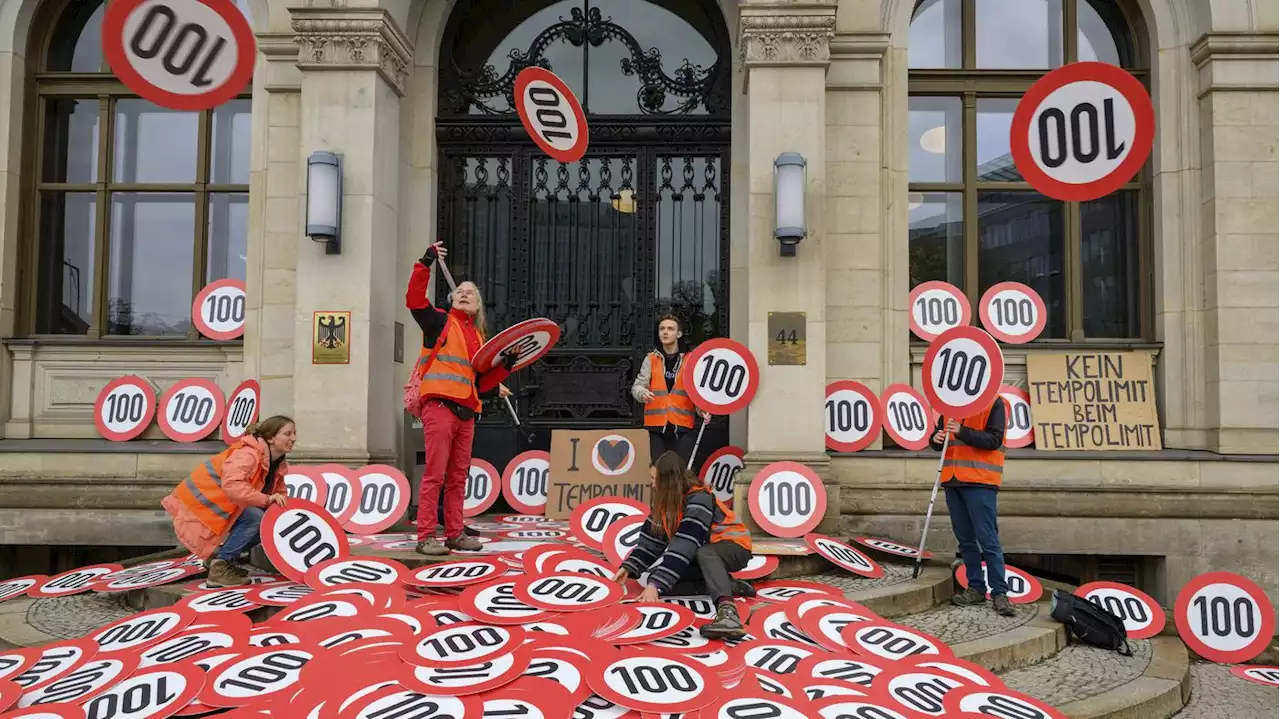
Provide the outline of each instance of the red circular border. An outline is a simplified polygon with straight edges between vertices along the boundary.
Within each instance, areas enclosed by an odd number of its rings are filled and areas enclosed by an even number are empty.
[[[918,337],[930,343],[939,336],[925,331],[915,320],[912,307],[921,293],[931,290],[944,290],[956,298],[960,305],[961,311],[960,327],[969,326],[972,320],[972,309],[966,295],[958,287],[943,281],[934,280],[924,282],[916,286],[910,291],[907,310],[910,330]]]
[[[843,569],[853,574],[873,579],[882,578],[885,574],[884,568],[869,556],[845,542],[831,536],[813,533],[804,535],[804,542],[819,555]],[[820,548],[818,541],[820,539],[841,545],[865,559],[872,568],[871,574],[849,568],[842,560],[838,560],[830,556]]]
[[[670,714],[691,713],[716,701],[725,691],[719,678],[713,669],[692,658],[679,656],[672,654],[662,654],[661,659],[681,664],[700,676],[704,684],[704,690],[695,697],[681,705],[658,704],[637,700],[612,691],[605,680],[605,675],[614,664],[629,659],[635,659],[634,655],[624,655],[607,662],[594,662],[589,665],[584,673],[584,678],[596,695],[620,707],[624,707],[640,713],[666,715]]]
[[[511,481],[518,466],[525,461],[532,459],[542,459],[549,463],[551,458],[549,452],[538,450],[529,450],[515,456],[505,467],[501,477],[501,494],[508,504],[515,510],[527,515],[544,515],[546,507],[545,500],[542,506],[525,505],[516,498],[514,489],[511,488]]]
[[[826,448],[831,451],[849,453],[857,452],[867,447],[880,437],[884,421],[884,413],[879,397],[865,384],[852,380],[839,380],[826,385],[826,399],[830,399],[831,395],[835,392],[843,390],[850,390],[862,396],[871,406],[871,423],[865,436],[860,441],[849,443],[842,443],[833,439],[829,433],[825,433]]]
[[[330,566],[343,562],[364,561],[388,567],[395,571],[395,577],[393,582],[358,582],[362,587],[370,584],[398,588],[402,588],[412,576],[412,571],[397,560],[374,555],[366,556],[349,555],[345,557],[339,557],[314,565],[304,574],[305,584],[315,590],[313,594],[344,586],[353,582],[343,582],[327,585],[320,581],[320,573]]]
[[[698,408],[712,415],[730,415],[746,407],[752,400],[758,388],[760,377],[758,365],[751,351],[741,343],[725,337],[707,340],[700,344],[689,353],[682,364],[679,381],[683,385],[691,400]],[[696,392],[694,381],[694,371],[697,364],[705,353],[717,349],[725,349],[737,353],[744,361],[748,372],[747,384],[742,397],[726,405],[721,406],[708,403]]]
[[[505,584],[512,584],[514,598],[514,587],[521,577],[512,577],[499,576],[491,581],[467,586],[456,597],[457,611],[472,618],[472,622],[502,626],[523,625],[530,622],[553,619],[562,616],[557,612],[551,612],[533,607],[537,611],[521,617],[497,616],[481,611],[475,602],[480,593],[490,588]]]
[[[327,498],[328,486],[320,474],[314,466],[296,466],[290,465],[285,475],[286,476],[295,474],[309,478],[315,486],[316,490],[315,499],[310,500],[323,507]],[[279,491],[285,491],[284,482],[284,476],[280,481],[282,486],[279,487]],[[291,502],[294,497],[290,497]]]
[[[908,656],[927,656],[943,658],[951,658],[955,656],[951,646],[934,635],[914,628],[881,618],[862,622],[851,623],[841,630],[841,639],[848,648],[855,656],[851,657],[856,661],[863,656],[893,664],[906,657],[891,658],[882,656],[868,650],[853,640],[857,631],[867,628],[876,627],[901,630],[907,633],[917,635],[929,641],[939,650],[939,654],[917,654]],[[886,667],[886,671],[892,671],[893,667]]]
[[[1011,153],[1017,168],[1027,183],[1046,196],[1063,201],[1085,202],[1102,197],[1118,189],[1137,174],[1148,158],[1152,149],[1155,131],[1155,114],[1150,96],[1142,83],[1125,70],[1109,64],[1097,62],[1077,62],[1058,68],[1036,81],[1019,100],[1011,122],[1009,138]],[[1099,82],[1110,86],[1124,96],[1133,111],[1135,122],[1135,133],[1130,151],[1123,162],[1107,175],[1092,182],[1080,184],[1061,182],[1041,170],[1032,157],[1029,144],[1029,129],[1035,111],[1048,95],[1067,84],[1085,81]]]
[[[285,562],[273,543],[267,539],[272,537],[275,524],[287,508],[272,504],[265,513],[260,526],[260,535],[265,540],[261,542],[262,549],[280,574],[299,584],[305,584],[305,572],[298,573]],[[288,499],[288,510],[306,510],[316,515],[333,530],[338,540],[338,558],[347,558],[351,556],[350,548],[346,540],[346,535],[339,523],[325,508],[313,502],[297,499]]]
[[[1008,595],[1009,601],[1014,604],[1029,604],[1037,601],[1043,596],[1043,587],[1037,578],[1026,571],[1006,564],[1006,574],[1013,572],[1021,576],[1023,580],[1027,582],[1031,590],[1026,596],[1015,598],[1012,594]],[[954,575],[958,584],[963,588],[968,588],[968,581],[965,565],[960,565],[955,570]],[[990,585],[987,589],[987,599],[991,597]],[[981,565],[985,568],[986,564],[984,560]]]
[[[1031,705],[1045,714],[1046,719],[1067,719],[1065,715],[1052,706],[1027,694],[1010,689],[1002,684],[998,686],[964,686],[953,689],[946,693],[942,700],[946,710],[946,716],[959,719],[984,715],[979,713],[961,711],[961,702],[965,697],[975,694],[991,694],[1011,697]]]
[[[1031,427],[1026,436],[1012,443],[1008,439],[1008,428],[1011,424],[1012,414],[1012,404],[1006,399],[1006,429],[1005,448],[1022,448],[1032,445],[1035,439],[1034,417]],[[1000,384],[998,391],[999,395],[1012,394],[1020,397],[1028,406],[1028,410],[1030,414],[1030,396],[1026,390],[1006,384]]]
[[[123,566],[116,563],[102,563],[71,569],[49,577],[42,582],[27,589],[26,596],[33,599],[44,598],[59,598],[73,596],[94,590],[104,577],[123,570]],[[76,573],[98,568],[110,568],[110,571],[97,575],[85,586],[69,592],[57,592],[49,593],[44,591],[44,587],[59,579]],[[34,685],[25,688],[29,690],[35,688]]]
[[[618,603],[625,594],[623,587],[609,578],[571,572],[552,572],[536,575],[527,575],[517,578],[512,590],[517,599],[529,606],[548,611],[570,614],[595,611],[608,608]],[[564,579],[584,578],[604,584],[607,592],[606,598],[598,603],[584,607],[575,607],[562,605],[546,606],[533,603],[529,588],[531,583],[555,576]],[[544,605],[551,605],[549,601]]]
[[[391,514],[385,519],[373,524],[365,525],[354,524],[355,511],[343,524],[344,530],[353,534],[365,536],[381,532],[394,525],[402,518],[408,507],[410,499],[410,485],[407,478],[400,469],[386,464],[372,464],[353,472],[353,480],[360,485],[360,490],[357,494],[363,494],[363,477],[369,474],[381,473],[389,476],[394,480],[400,492],[400,496],[395,505]],[[352,504],[358,509],[359,501],[357,497]]]
[[[191,320],[193,325],[202,336],[215,341],[227,341],[236,339],[243,336],[247,322],[247,307],[246,311],[246,319],[237,330],[226,332],[215,331],[204,323],[200,313],[199,308],[212,292],[222,288],[229,287],[237,288],[245,295],[247,304],[247,292],[245,283],[239,280],[227,278],[210,283],[197,293],[193,301],[191,311]]]
[[[1231,674],[1239,678],[1252,683],[1271,688],[1277,688],[1278,684],[1258,680],[1252,677],[1248,676],[1246,672],[1250,670],[1267,670],[1280,671],[1280,667],[1273,665],[1268,666],[1264,665],[1239,665],[1231,668]]]
[[[463,516],[469,518],[482,514],[490,508],[496,501],[501,492],[502,475],[494,465],[485,460],[473,457],[469,467],[478,466],[488,472],[492,480],[492,490],[489,496],[482,500],[480,505],[469,510],[464,506]]]
[[[748,504],[752,517],[758,525],[774,536],[784,538],[800,538],[813,531],[821,522],[825,514],[827,503],[826,491],[821,479],[812,469],[800,463],[791,461],[774,462],[761,469],[752,480],[748,492]],[[774,475],[784,471],[791,471],[806,477],[813,486],[815,493],[815,505],[812,517],[801,525],[790,529],[779,526],[764,518],[760,503],[760,497],[764,482]]]
[[[863,535],[854,537],[854,541],[865,546],[869,549],[898,557],[916,558],[917,554],[919,550],[912,550],[912,553],[908,554],[901,553],[875,546],[869,544],[867,540],[876,540],[888,542],[906,547],[906,545],[895,540],[890,540],[877,537],[872,537]],[[924,559],[930,559],[935,555],[930,551],[926,549],[920,556]]]
[[[1004,377],[1004,358],[998,344],[991,336],[981,329],[970,326],[959,326],[944,332],[928,346],[924,358],[922,370],[923,393],[933,409],[950,418],[962,419],[979,413],[991,405],[997,396]],[[955,406],[944,403],[938,396],[931,382],[932,366],[942,348],[950,341],[958,338],[965,338],[979,343],[988,354],[991,378],[986,389],[967,405]]]
[[[487,583],[501,578],[509,568],[506,563],[499,558],[490,556],[475,556],[450,561],[427,564],[411,570],[405,579],[404,584],[409,587],[415,587],[427,589],[458,588],[481,583]],[[460,563],[479,563],[491,566],[494,571],[477,578],[470,578],[459,580],[442,580],[448,583],[435,583],[428,580],[422,580],[417,577],[418,572],[423,570],[452,565]]]
[[[937,411],[933,409],[925,396],[918,390],[906,384],[899,383],[888,386],[881,394],[879,401],[883,419],[882,426],[885,433],[901,448],[913,451],[920,451],[929,446],[929,440],[937,421]],[[887,404],[891,396],[904,391],[917,399],[926,415],[926,431],[922,439],[916,442],[909,442],[903,438],[899,434],[887,420],[888,413]]]
[[[513,373],[534,363],[554,348],[560,339],[561,331],[558,324],[546,318],[533,318],[516,324],[497,334],[478,350],[472,361],[474,370],[479,374],[492,370],[499,355],[500,350],[515,340],[537,331],[545,331],[551,334],[551,338],[547,345],[540,352],[513,368]]]
[[[256,44],[253,30],[245,16],[234,3],[217,0],[197,0],[215,11],[227,22],[237,44],[236,67],[223,85],[201,94],[186,95],[169,92],[160,88],[144,78],[129,64],[124,45],[124,26],[131,12],[147,0],[119,0],[112,3],[102,21],[102,51],[112,70],[124,84],[144,99],[166,108],[183,111],[203,111],[220,105],[239,95],[249,83],[254,73],[256,58]]]
[[[1215,571],[1199,575],[1186,584],[1180,591],[1175,602],[1175,624],[1180,637],[1197,654],[1211,661],[1226,664],[1244,663],[1258,656],[1268,645],[1276,631],[1275,609],[1262,589],[1252,581],[1240,575],[1223,571]],[[1262,619],[1258,635],[1251,644],[1239,650],[1231,651],[1214,650],[1194,635],[1186,618],[1192,597],[1202,588],[1215,583],[1232,584],[1243,590],[1258,604]]]
[[[699,472],[698,477],[704,486],[706,486],[708,472],[713,463],[722,457],[730,455],[734,456],[741,460],[745,457],[745,450],[733,445],[729,445],[716,450],[707,457],[702,466]]]
[[[514,90],[515,108],[528,135],[539,148],[550,157],[561,163],[572,163],[580,159],[586,152],[589,142],[589,131],[584,112],[576,96],[564,82],[550,71],[540,67],[532,66],[524,69],[515,77]],[[536,79],[549,83],[558,90],[575,116],[579,129],[579,136],[572,147],[567,150],[558,150],[538,135],[526,113],[524,105],[524,96],[527,86]]]
[[[744,580],[751,580],[764,578],[771,574],[778,568],[780,561],[778,557],[773,555],[752,555],[764,557],[765,561],[761,567],[749,571],[745,569],[737,572],[731,572],[731,577]]]
[[[320,506],[327,516],[333,517],[339,525],[345,524],[358,508],[359,483],[355,476],[355,470],[344,465],[333,463],[329,463],[307,467],[325,487],[325,504]],[[351,491],[352,498],[348,505],[340,515],[335,516],[327,510],[327,503],[329,492],[328,482],[322,476],[324,472],[328,472],[341,475],[345,478]],[[290,502],[296,501],[291,498]]]
[[[524,644],[527,634],[523,626],[517,625],[500,626],[474,622],[464,622],[431,628],[419,636],[415,636],[411,642],[407,641],[399,648],[398,655],[402,663],[408,665],[410,670],[417,667],[462,667],[484,663],[504,654],[512,653]],[[425,657],[418,653],[418,647],[436,635],[447,632],[469,629],[477,630],[487,628],[508,634],[507,640],[496,647],[487,647],[487,652],[477,657],[470,657],[463,659],[451,658],[437,659]]]
[[[987,332],[1000,341],[1010,344],[1024,344],[1035,340],[1043,331],[1047,321],[1047,307],[1042,298],[1031,287],[1017,282],[1007,281],[998,283],[990,287],[983,295],[979,303],[978,312],[980,322]],[[1029,333],[1023,336],[1011,335],[997,329],[990,317],[989,302],[996,293],[1008,290],[1016,290],[1026,294],[1036,308],[1037,316],[1037,322]]]
[[[166,437],[176,442],[195,442],[207,437],[219,428],[225,411],[225,397],[218,385],[210,380],[202,378],[189,378],[175,383],[162,394],[157,404],[156,419]],[[183,390],[196,385],[211,392],[215,406],[208,427],[192,433],[182,434],[173,429],[168,420],[166,407],[167,403],[174,395]]]
[[[586,512],[598,505],[613,503],[626,505],[638,510],[637,516],[649,517],[650,507],[636,500],[619,497],[606,496],[597,498],[578,504],[571,513],[569,529],[585,545],[591,549],[603,552],[603,543],[592,539],[582,526],[583,518]]]
[[[226,403],[229,407],[236,396],[246,388],[252,388],[255,393],[255,407],[249,421],[250,426],[260,418],[262,395],[260,383],[253,379],[246,379],[227,396]],[[233,445],[243,437],[243,433],[236,437],[228,437],[228,431],[229,411],[224,411],[220,432],[220,436],[227,445]]]
[[[648,521],[647,515],[637,515],[624,518],[610,524],[606,530],[601,542],[600,550],[614,567],[620,568],[626,558],[618,554],[616,550],[617,536],[626,530],[638,524],[642,525]]]
[[[1151,624],[1137,632],[1128,634],[1128,639],[1148,639],[1161,633],[1168,621],[1164,611],[1154,599],[1145,593],[1130,586],[1114,582],[1104,581],[1094,581],[1079,587],[1072,593],[1087,601],[1087,594],[1093,590],[1106,588],[1123,591],[1131,594],[1145,605],[1152,618]]]
[[[150,425],[156,414],[157,400],[155,390],[149,381],[137,375],[126,375],[111,381],[99,392],[94,404],[94,422],[100,436],[112,441],[122,442],[131,440],[142,434]],[[108,430],[101,417],[102,409],[108,394],[116,388],[127,384],[132,384],[142,390],[146,398],[147,406],[142,420],[136,430],[123,433],[118,433]]]

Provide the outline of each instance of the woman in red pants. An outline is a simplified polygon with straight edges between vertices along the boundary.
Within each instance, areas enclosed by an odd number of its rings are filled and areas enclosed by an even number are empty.
[[[432,306],[426,295],[431,263],[447,254],[441,242],[431,244],[413,270],[406,294],[406,304],[423,332],[423,343],[416,370],[421,374],[419,389],[425,443],[426,465],[419,492],[416,552],[430,556],[447,555],[451,550],[478,551],[482,545],[477,539],[464,533],[463,518],[464,491],[471,460],[476,417],[481,413],[481,398],[492,395],[509,396],[510,392],[501,383],[509,373],[516,359],[514,354],[507,356],[504,363],[477,377],[471,361],[486,339],[483,301],[478,288],[471,282],[461,283],[452,294],[452,309],[446,310]],[[445,541],[441,544],[434,536],[438,521],[436,510],[442,489]]]

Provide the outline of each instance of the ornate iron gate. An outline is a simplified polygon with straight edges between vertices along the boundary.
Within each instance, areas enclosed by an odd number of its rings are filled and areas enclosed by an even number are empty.
[[[477,282],[483,292],[490,334],[530,317],[549,317],[560,324],[563,338],[546,359],[508,381],[528,432],[516,433],[501,406],[487,406],[477,437],[476,455],[502,461],[527,448],[548,448],[551,428],[639,426],[642,415],[628,393],[639,363],[655,343],[656,318],[670,311],[683,319],[689,347],[708,337],[728,335],[728,189],[729,147],[727,58],[706,69],[684,62],[672,76],[665,74],[658,49],[643,50],[631,34],[591,5],[594,0],[573,0],[570,15],[542,31],[525,50],[509,52],[510,67],[501,75],[490,65],[462,69],[447,52],[468,39],[466,28],[450,27],[442,47],[438,148],[438,237],[448,243],[453,274]],[[590,133],[589,153],[577,163],[564,164],[548,158],[534,146],[510,109],[515,75],[530,64],[551,68],[546,52],[556,41],[592,49],[612,41],[625,48],[617,79],[639,84],[633,115],[596,115],[584,95]],[[502,0],[478,0],[469,13],[479,12]]]

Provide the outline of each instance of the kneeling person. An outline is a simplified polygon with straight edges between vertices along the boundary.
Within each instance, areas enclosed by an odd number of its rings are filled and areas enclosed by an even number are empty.
[[[752,557],[749,533],[729,509],[685,467],[685,463],[677,453],[669,451],[660,455],[650,468],[653,500],[651,513],[641,532],[638,543],[615,576],[618,582],[650,572],[648,582],[640,601],[657,602],[661,594],[680,596],[708,593],[716,607],[716,619],[701,628],[702,635],[709,638],[736,639],[746,635],[733,600],[734,596],[755,596],[755,589],[747,582],[730,578],[730,573],[744,569]]]

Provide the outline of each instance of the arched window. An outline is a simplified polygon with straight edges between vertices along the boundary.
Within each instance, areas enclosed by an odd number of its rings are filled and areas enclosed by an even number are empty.
[[[1049,307],[1043,340],[1133,339],[1150,334],[1147,304],[1151,285],[1146,219],[1150,202],[1148,170],[1117,192],[1087,203],[1059,202],[1035,192],[1016,169],[1010,153],[1009,128],[1019,97],[1044,74],[1071,61],[1099,61],[1122,66],[1146,83],[1139,43],[1141,20],[1117,0],[922,0],[915,8],[909,34],[909,226],[911,286],[930,280],[945,280],[964,290],[974,305],[988,287],[1002,281],[1018,281],[1035,288]]]
[[[208,112],[179,112],[163,109],[134,95],[112,74],[103,57],[100,39],[104,0],[54,0],[35,17],[30,57],[35,98],[29,119],[28,145],[37,151],[24,226],[30,271],[25,293],[24,329],[34,335],[197,337],[190,321],[190,306],[196,292],[209,281],[229,277],[244,279],[247,234],[250,137],[250,99],[247,93]]]

